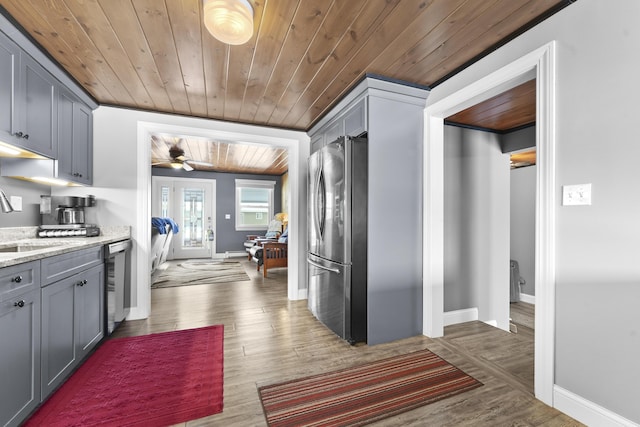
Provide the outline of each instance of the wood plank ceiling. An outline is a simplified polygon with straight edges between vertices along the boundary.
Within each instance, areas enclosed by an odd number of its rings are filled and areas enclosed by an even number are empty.
[[[4,13],[9,15],[101,104],[307,131],[352,87],[368,73],[432,87],[536,23],[570,4],[570,0],[386,0],[250,0],[254,7],[254,35],[248,43],[238,46],[225,45],[210,36],[202,23],[202,0],[0,0]]]

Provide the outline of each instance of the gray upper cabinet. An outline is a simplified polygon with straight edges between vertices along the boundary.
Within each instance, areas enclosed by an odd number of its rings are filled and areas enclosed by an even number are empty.
[[[14,106],[15,100],[14,95],[17,90],[17,81],[13,78],[17,70],[20,58],[20,50],[17,45],[0,33],[0,135],[4,141],[12,143],[18,141],[18,137],[14,136],[16,122]]]
[[[318,129],[311,132],[311,146],[310,151],[312,153],[320,149],[321,147],[334,141],[341,136],[359,136],[367,131],[367,97],[362,97],[337,114],[329,121]]]
[[[47,71],[28,55],[22,54],[20,58],[20,67],[18,75],[20,81],[15,104],[17,111],[18,129],[18,135],[22,134],[22,146],[29,150],[51,158],[57,158],[57,103],[56,94],[58,83]]]
[[[0,140],[40,155],[59,161],[57,174],[59,178],[85,185],[92,185],[93,137],[92,107],[96,106],[88,97],[71,83],[65,84],[66,78],[61,76],[54,64],[42,65],[47,63],[47,59],[42,57],[30,46],[28,41],[10,38],[0,31]],[[0,25],[8,26],[0,18]]]
[[[0,426],[17,426],[40,403],[40,304],[39,261],[0,269],[0,336],[2,340],[0,347]]]
[[[80,101],[68,90],[60,88],[58,95],[58,124],[57,128],[58,134],[58,177],[86,185],[92,185],[92,163],[93,159],[92,146],[92,110]]]
[[[47,71],[29,56],[23,53],[16,44],[0,33],[0,131],[5,141],[28,150],[54,159],[57,154],[56,92],[58,83]]]

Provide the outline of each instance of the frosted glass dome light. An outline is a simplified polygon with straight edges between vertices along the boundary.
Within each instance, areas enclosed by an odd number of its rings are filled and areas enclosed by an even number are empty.
[[[248,0],[204,0],[204,24],[208,31],[217,39],[225,43],[232,45],[239,45],[245,43],[250,40],[253,34],[253,9]]]

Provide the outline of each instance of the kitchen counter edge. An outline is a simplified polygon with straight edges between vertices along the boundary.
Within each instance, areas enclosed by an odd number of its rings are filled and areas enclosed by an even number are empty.
[[[53,256],[97,246],[103,246],[110,243],[130,239],[131,233],[129,226],[114,226],[112,227],[101,227],[101,235],[94,237],[77,237],[43,238],[32,237],[22,238],[10,238],[16,234],[2,233],[3,229],[0,229],[0,248],[17,244],[24,245],[50,245],[52,247],[30,251],[11,253],[4,253],[0,259],[0,268],[7,267],[32,261],[39,260]]]

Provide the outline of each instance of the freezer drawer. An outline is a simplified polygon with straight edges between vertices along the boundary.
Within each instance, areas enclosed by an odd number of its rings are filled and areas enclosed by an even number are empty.
[[[309,254],[308,261],[308,274],[309,278],[308,307],[315,317],[340,337],[347,340],[351,339],[350,304],[351,286],[350,281],[351,275],[350,266],[328,261]]]

